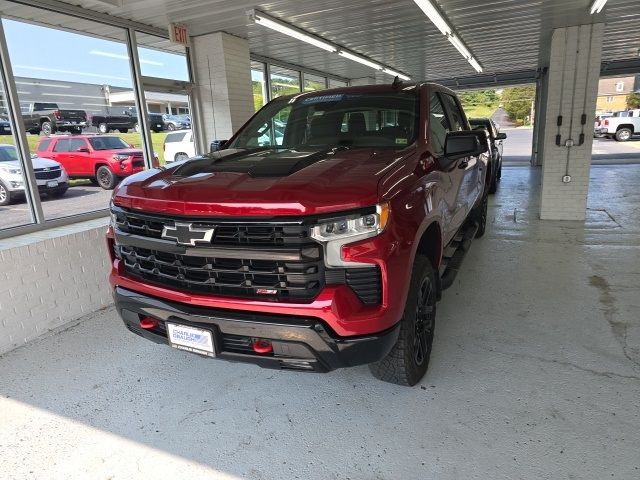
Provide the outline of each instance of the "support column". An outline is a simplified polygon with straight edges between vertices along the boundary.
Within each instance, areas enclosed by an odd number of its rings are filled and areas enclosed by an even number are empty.
[[[199,127],[206,144],[203,151],[207,151],[212,140],[225,140],[230,138],[250,117],[254,113],[248,40],[219,32],[191,38],[193,51],[195,86],[197,93],[195,97],[199,103]]]
[[[542,185],[540,219],[559,220],[585,220],[593,138],[593,126],[600,70],[604,23],[554,29],[552,35],[547,88],[543,88],[544,117],[545,125],[540,132],[540,137],[544,143],[542,152],[538,152],[542,162]]]

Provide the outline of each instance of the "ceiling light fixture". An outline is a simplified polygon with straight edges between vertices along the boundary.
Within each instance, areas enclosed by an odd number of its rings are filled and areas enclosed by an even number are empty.
[[[483,70],[482,66],[479,63],[473,56],[462,40],[455,34],[453,29],[447,21],[432,2],[431,0],[413,0],[416,4],[440,31],[469,63],[480,74]],[[596,2],[605,2],[608,0],[596,0]]]
[[[271,29],[315,46],[330,52],[336,52],[337,48],[329,43],[302,32],[283,23],[266,17],[254,11],[253,16],[253,20],[257,23]]]
[[[483,72],[483,68],[482,67],[475,58],[471,57],[473,58],[468,59],[468,61],[471,65],[478,73],[482,73]]]
[[[272,18],[256,10],[250,10],[246,12],[250,21],[305,42],[325,50],[332,53],[337,53],[341,56],[348,59],[393,76],[397,76],[401,79],[406,81],[410,80],[410,77],[376,62],[368,58],[343,49],[318,37],[308,34],[303,30]]]
[[[604,7],[607,2],[607,0],[594,0],[590,10],[590,14],[593,14],[600,13]]]
[[[339,50],[339,55],[351,60],[362,64],[368,66],[377,70],[382,70],[383,66],[371,60],[365,58],[358,55],[353,54],[347,51]]]
[[[437,8],[428,0],[414,0],[416,4],[420,7],[425,14],[444,35],[448,35],[452,33],[452,29],[446,21],[439,12]]]
[[[460,39],[454,35],[449,35],[447,38],[454,46],[464,58],[468,60],[473,57],[472,56],[468,49]]]
[[[387,68],[383,68],[383,72],[390,75],[395,77],[396,76],[402,80],[407,81],[411,78],[401,73],[391,69]]]

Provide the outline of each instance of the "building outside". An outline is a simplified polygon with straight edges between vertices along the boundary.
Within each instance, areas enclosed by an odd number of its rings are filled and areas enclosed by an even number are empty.
[[[596,114],[607,113],[611,113],[627,109],[627,97],[630,93],[640,91],[640,75],[623,77],[605,78],[600,79],[598,93],[596,108]]]

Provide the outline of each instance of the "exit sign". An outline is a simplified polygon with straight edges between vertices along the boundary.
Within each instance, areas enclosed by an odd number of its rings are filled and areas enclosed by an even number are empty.
[[[176,43],[181,44],[185,46],[188,46],[189,39],[186,25],[170,23],[169,27],[169,31],[170,41]]]

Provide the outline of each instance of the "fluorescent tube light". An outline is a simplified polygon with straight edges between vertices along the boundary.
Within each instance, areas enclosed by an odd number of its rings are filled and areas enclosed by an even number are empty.
[[[430,0],[414,0],[415,2],[432,22],[441,32],[442,34],[447,35],[451,34],[452,30],[451,28],[439,12],[433,5]]]
[[[468,61],[478,73],[482,73],[483,72],[483,68],[482,67],[475,58],[471,57],[473,58],[468,59]]]
[[[331,44],[318,39],[312,36],[306,34],[296,29],[292,28],[281,22],[270,19],[261,15],[256,12],[253,14],[253,18],[256,23],[284,34],[315,46],[330,52],[336,52],[337,48]]]
[[[467,59],[473,58],[472,57],[472,56],[466,47],[459,38],[454,35],[449,35],[447,38],[461,54],[461,55]]]
[[[346,58],[362,64],[378,70],[382,70],[384,68],[380,64],[359,56],[346,51],[342,50],[338,52],[340,56],[342,56]]]
[[[396,76],[400,78],[402,80],[406,81],[410,80],[410,77],[401,73],[388,68],[383,68],[383,72],[390,75],[395,77]]]
[[[600,13],[604,7],[607,2],[607,0],[594,0],[594,1],[591,7],[590,12],[591,14]]]

